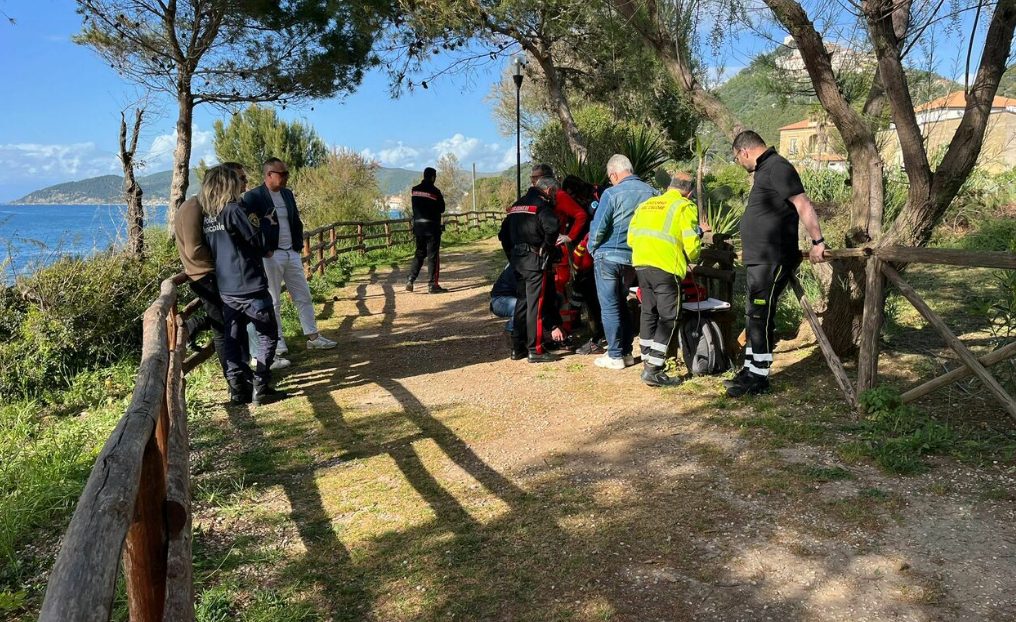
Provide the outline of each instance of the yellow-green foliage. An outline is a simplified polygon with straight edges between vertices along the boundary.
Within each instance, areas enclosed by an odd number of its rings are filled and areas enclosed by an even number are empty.
[[[375,176],[376,165],[355,152],[339,149],[329,154],[322,165],[311,168],[305,168],[298,171],[291,182],[291,186],[298,200],[302,217],[306,226],[312,228],[344,220],[371,220],[380,218],[385,211],[381,203],[383,197]]]

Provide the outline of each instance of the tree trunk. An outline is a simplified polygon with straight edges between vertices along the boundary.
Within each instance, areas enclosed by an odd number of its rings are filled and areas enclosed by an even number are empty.
[[[132,134],[128,141],[128,135],[125,114],[121,112],[121,122],[119,139],[120,149],[120,157],[124,173],[124,189],[127,206],[127,217],[128,235],[127,250],[130,255],[136,259],[142,259],[144,254],[144,217],[142,197],[143,191],[136,181],[134,170],[134,161],[143,113],[143,109],[137,109]]]
[[[560,76],[554,63],[553,57],[549,49],[542,49],[528,41],[522,40],[523,47],[530,53],[540,66],[546,80],[547,89],[549,100],[555,114],[560,122],[572,153],[580,160],[585,160],[588,150],[586,142],[574,119]]]
[[[175,215],[176,211],[186,198],[189,182],[189,164],[192,147],[192,134],[194,101],[188,84],[180,89],[180,95],[178,101],[178,117],[176,125],[177,136],[173,164],[173,171],[167,215],[167,224],[170,234],[173,235]]]

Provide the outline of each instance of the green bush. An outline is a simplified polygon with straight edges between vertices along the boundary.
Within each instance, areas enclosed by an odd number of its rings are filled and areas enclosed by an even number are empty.
[[[921,416],[915,408],[904,404],[898,390],[883,386],[861,393],[859,400],[865,415],[861,432],[862,442],[860,448],[862,454],[871,457],[886,471],[901,474],[915,474],[926,469],[923,456],[942,452],[950,448],[955,440],[952,428]]]
[[[163,232],[155,229],[147,231],[148,255],[142,262],[112,251],[87,258],[67,257],[18,280],[13,288],[5,290],[0,299],[0,399],[42,397],[48,392],[67,387],[77,372],[98,368],[136,354],[140,346],[142,314],[157,294],[160,281],[179,270],[178,258],[172,240]]]
[[[848,183],[848,175],[844,172],[839,172],[829,169],[822,169],[816,170],[801,168],[800,174],[803,185],[810,199],[817,203],[828,203],[845,204],[850,201],[851,189]]]

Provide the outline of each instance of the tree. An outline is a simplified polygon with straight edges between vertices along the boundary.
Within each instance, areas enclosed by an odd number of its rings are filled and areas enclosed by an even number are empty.
[[[125,112],[121,110],[121,120],[119,136],[119,156],[124,172],[124,192],[127,208],[128,241],[127,248],[130,255],[136,259],[142,259],[144,254],[144,215],[142,199],[143,191],[136,181],[134,168],[137,145],[144,112],[143,107],[138,107],[135,111],[135,117],[132,131],[129,136]]]
[[[191,152],[192,119],[194,107],[206,103],[224,106],[245,102],[293,101],[351,91],[361,80],[364,68],[376,61],[371,53],[374,37],[388,11],[384,0],[318,2],[313,0],[291,0],[287,2],[238,2],[230,0],[170,0],[154,2],[143,0],[76,0],[85,24],[75,40],[92,48],[121,75],[153,91],[171,95],[177,106],[176,141],[168,218],[171,231],[175,211],[186,195]]]
[[[264,161],[271,157],[276,157],[284,161],[294,171],[307,166],[313,167],[325,163],[329,155],[328,148],[312,128],[299,122],[288,123],[280,119],[274,109],[252,105],[243,111],[235,114],[230,119],[228,125],[219,120],[214,123],[214,147],[216,156],[220,162],[232,161],[241,163],[256,178]]]
[[[377,219],[383,214],[383,196],[374,173],[379,165],[350,150],[337,149],[327,154],[322,164],[297,170],[290,185],[299,202],[301,214],[308,228],[313,228],[342,220],[352,221]]]
[[[439,158],[437,166],[437,184],[441,189],[448,210],[457,210],[467,190],[468,180],[464,171],[462,171],[458,157],[452,153],[446,153]]]
[[[867,243],[925,245],[934,227],[972,169],[981,148],[990,107],[1010,52],[1016,19],[1016,0],[998,0],[990,19],[975,79],[967,94],[967,110],[938,170],[932,172],[916,120],[903,58],[931,24],[942,19],[940,3],[917,15],[911,0],[864,0],[860,5],[862,21],[877,59],[877,69],[861,111],[849,102],[836,75],[823,37],[801,4],[794,0],[763,0],[776,21],[793,36],[816,96],[843,140],[851,167],[852,198],[850,203],[851,227],[845,242],[849,247]],[[697,111],[717,125],[730,139],[744,126],[714,94],[704,87],[694,63],[695,12],[700,0],[611,0],[633,28],[633,33],[654,49],[680,88],[686,93]],[[860,305],[868,284],[878,283],[875,262],[869,262],[867,278],[855,265],[842,274],[825,274],[830,291],[823,326],[839,352],[852,349],[859,333]],[[910,185],[908,202],[883,236],[884,176],[874,130],[888,104],[899,135]],[[743,19],[744,7],[734,0],[728,3],[736,19]],[[882,296],[881,290],[867,294]]]

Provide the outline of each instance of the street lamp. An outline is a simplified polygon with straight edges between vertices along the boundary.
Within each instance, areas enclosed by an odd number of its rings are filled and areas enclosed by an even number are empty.
[[[516,110],[517,164],[516,175],[517,173],[517,198],[521,198],[521,141],[520,137],[521,133],[520,110],[520,92],[523,79],[523,70],[526,65],[526,61],[523,55],[518,55],[513,58],[512,64],[513,66],[513,80],[516,86]]]

